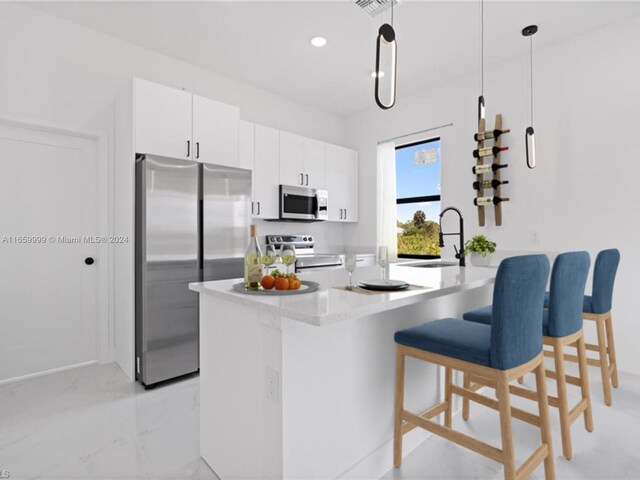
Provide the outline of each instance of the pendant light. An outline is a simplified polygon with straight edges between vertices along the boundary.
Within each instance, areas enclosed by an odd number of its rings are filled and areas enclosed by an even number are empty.
[[[526,158],[527,166],[531,169],[535,168],[537,163],[536,157],[535,140],[533,121],[533,53],[532,42],[533,36],[538,30],[537,25],[532,25],[525,27],[522,31],[522,35],[529,38],[530,43],[529,47],[530,67],[530,126],[527,127],[525,131],[525,140]]]
[[[481,0],[480,5],[480,11],[481,9],[480,18],[481,35],[480,42],[481,72],[481,93],[478,99],[478,120],[485,119],[485,111],[484,88],[484,0]]]
[[[389,0],[391,3],[391,24],[383,24],[379,30],[376,42],[375,92],[375,101],[380,108],[385,110],[393,107],[396,100],[397,47],[396,37],[393,25],[393,12],[394,0]]]

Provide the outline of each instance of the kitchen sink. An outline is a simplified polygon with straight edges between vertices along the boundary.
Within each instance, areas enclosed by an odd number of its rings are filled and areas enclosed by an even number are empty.
[[[429,262],[431,263],[413,264],[409,264],[405,266],[423,268],[441,268],[446,267],[457,266],[460,264],[456,262]]]

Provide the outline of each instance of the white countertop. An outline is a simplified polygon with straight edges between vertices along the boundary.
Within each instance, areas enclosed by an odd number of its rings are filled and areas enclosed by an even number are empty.
[[[441,268],[423,268],[403,266],[394,264],[390,266],[390,278],[405,281],[411,284],[427,287],[426,289],[404,291],[371,295],[341,290],[331,287],[347,285],[349,273],[344,269],[299,273],[299,279],[317,282],[321,285],[318,291],[306,294],[282,296],[266,296],[242,294],[232,290],[232,286],[240,281],[239,279],[192,283],[188,286],[191,290],[247,306],[257,308],[287,318],[318,326],[365,316],[420,302],[428,299],[492,284],[495,278],[496,270],[491,268],[465,267],[452,266]],[[381,270],[378,266],[358,268],[353,275],[354,283],[364,280],[380,278]]]

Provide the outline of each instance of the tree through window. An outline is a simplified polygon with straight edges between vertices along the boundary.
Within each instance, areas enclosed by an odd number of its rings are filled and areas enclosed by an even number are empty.
[[[428,140],[396,147],[397,228],[398,256],[402,258],[440,258],[440,248],[438,244],[438,216],[441,210],[440,197],[441,162],[441,144],[440,137]]]

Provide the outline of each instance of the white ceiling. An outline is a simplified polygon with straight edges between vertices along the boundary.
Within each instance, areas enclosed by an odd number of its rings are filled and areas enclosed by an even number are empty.
[[[369,73],[374,69],[375,39],[379,25],[390,20],[388,11],[372,19],[350,0],[337,1],[177,2],[28,2],[29,6],[130,42],[267,90],[285,97],[345,116],[373,106],[373,80]],[[479,48],[479,2],[404,0],[395,10],[395,26],[398,42],[398,96],[410,94],[442,81],[477,71]],[[640,2],[520,2],[489,2],[485,3],[486,62],[490,64],[527,53],[527,42],[519,33],[525,25],[536,23],[541,28],[535,39],[536,48],[541,49],[575,35],[640,14]],[[316,34],[328,38],[328,44],[320,50],[309,45],[308,39]]]

